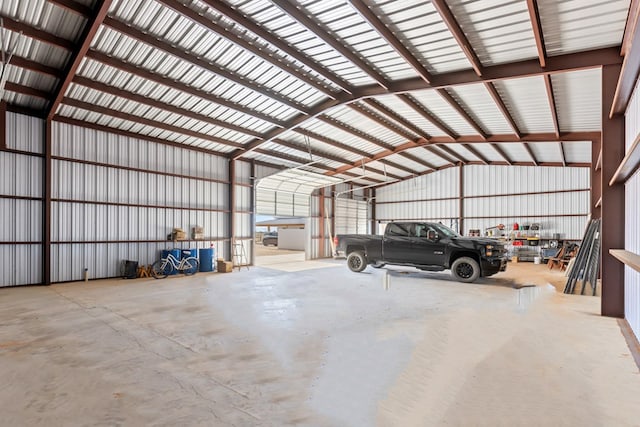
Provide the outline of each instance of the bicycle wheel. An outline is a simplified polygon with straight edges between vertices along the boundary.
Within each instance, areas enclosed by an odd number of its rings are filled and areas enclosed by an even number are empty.
[[[195,274],[198,270],[199,266],[199,262],[197,258],[193,257],[188,257],[184,262],[183,271],[185,275],[191,275]]]
[[[162,259],[157,261],[152,265],[151,272],[153,277],[157,279],[162,279],[166,278],[170,274],[171,274],[174,268],[172,264],[166,259]]]

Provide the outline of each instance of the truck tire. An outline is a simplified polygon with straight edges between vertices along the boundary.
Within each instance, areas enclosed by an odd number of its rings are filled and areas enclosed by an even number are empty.
[[[473,282],[479,278],[480,274],[480,268],[478,262],[472,258],[468,257],[460,257],[454,261],[451,267],[451,272],[453,277],[457,280],[461,282],[469,283]]]
[[[350,270],[354,272],[361,272],[367,267],[366,259],[363,252],[356,251],[350,253],[347,258],[347,264]]]
[[[385,264],[387,263],[381,262],[377,262],[373,264],[371,264],[372,266],[373,267],[377,269],[381,268],[387,265]]]

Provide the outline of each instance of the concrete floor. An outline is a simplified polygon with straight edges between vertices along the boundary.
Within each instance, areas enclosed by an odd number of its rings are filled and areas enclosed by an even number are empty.
[[[190,278],[111,280],[40,287],[0,288],[0,400],[2,407],[0,425],[255,426],[305,425],[310,426],[514,426],[521,425],[640,426],[640,375],[615,319],[599,317],[599,298],[562,295],[546,283],[547,267],[528,264],[510,265],[507,272],[473,285],[452,282],[447,274],[395,268],[350,273],[341,259],[299,265],[292,271],[261,266],[228,274],[202,273]],[[516,283],[538,285],[514,289]],[[383,285],[385,273],[389,278],[389,287]]]

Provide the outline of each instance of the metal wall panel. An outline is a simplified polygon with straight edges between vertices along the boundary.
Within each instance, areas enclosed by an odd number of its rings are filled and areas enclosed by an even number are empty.
[[[339,198],[335,200],[335,229],[336,227],[335,234],[367,234],[369,225],[367,220],[369,205],[366,201],[342,198]]]
[[[625,193],[625,249],[636,254],[640,254],[640,216],[638,211],[638,207],[640,202],[640,174],[636,173],[626,184]],[[625,317],[637,337],[640,339],[640,273],[628,266],[625,266]]]
[[[42,282],[42,218],[42,201],[35,198],[42,198],[42,157],[0,151],[0,243],[0,255],[3,262],[0,265],[0,287],[35,284]],[[7,128],[0,131],[6,132],[7,148],[40,154],[44,143],[44,122],[40,119],[8,112],[7,117]]]
[[[206,240],[177,242],[176,246],[183,249],[216,247],[216,255],[230,259],[224,244],[228,231],[228,162],[226,158],[77,127],[58,123],[53,123],[53,155],[77,160],[54,159],[52,163],[52,282],[80,280],[86,267],[90,278],[114,277],[120,275],[120,265],[123,260],[135,260],[142,264],[149,264],[158,258],[162,249],[173,248],[174,243],[165,240],[175,226],[182,228],[189,234],[193,226],[203,226]],[[81,161],[99,162],[107,165],[86,164]],[[121,167],[144,169],[151,171],[128,170]],[[236,198],[245,207],[244,197]],[[241,220],[238,226],[246,228]],[[224,181],[214,183],[210,179]]]

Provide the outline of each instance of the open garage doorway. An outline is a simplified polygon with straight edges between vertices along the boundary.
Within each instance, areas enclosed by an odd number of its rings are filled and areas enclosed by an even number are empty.
[[[342,182],[342,180],[308,171],[300,167],[279,172],[259,180],[256,186],[255,264],[261,266],[271,266],[289,262],[294,263],[312,259],[312,232],[310,224],[310,219],[312,214],[311,195],[316,189]]]

